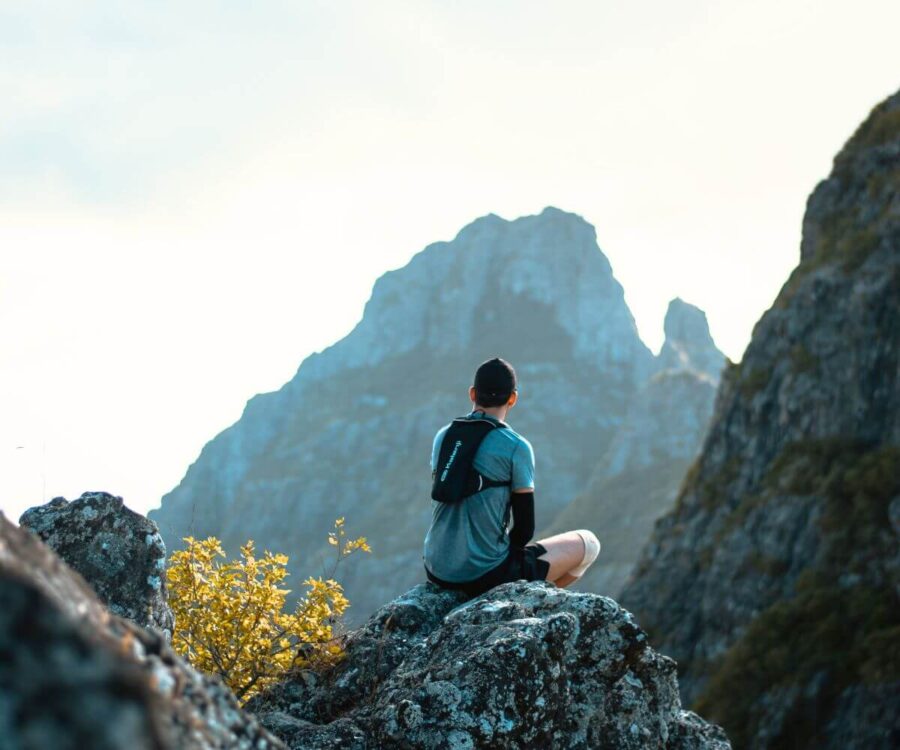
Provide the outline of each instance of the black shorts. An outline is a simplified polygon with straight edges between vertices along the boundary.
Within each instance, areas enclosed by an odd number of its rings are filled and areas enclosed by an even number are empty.
[[[510,546],[506,559],[494,568],[474,580],[461,583],[447,582],[437,578],[425,567],[427,577],[431,582],[445,588],[463,591],[470,596],[477,596],[500,584],[523,579],[528,581],[545,580],[550,567],[549,562],[538,558],[547,552],[546,548],[538,542],[532,542],[521,548]]]

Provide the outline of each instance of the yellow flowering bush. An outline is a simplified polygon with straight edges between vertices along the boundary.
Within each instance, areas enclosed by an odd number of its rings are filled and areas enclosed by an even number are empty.
[[[320,667],[341,658],[342,650],[334,635],[334,626],[349,604],[340,585],[332,576],[341,559],[357,551],[371,552],[364,536],[351,540],[346,538],[343,518],[338,518],[328,540],[336,548],[337,558],[328,578],[308,578],[303,582],[309,589],[291,613],[283,611],[290,589],[281,587],[287,576],[288,556],[266,551],[258,558],[252,540],[241,547],[239,559],[227,560],[219,540],[213,537],[202,540],[185,537],[186,548],[172,553],[167,570],[170,605],[177,620],[172,643],[175,650],[201,671],[218,674],[242,702],[293,668]]]

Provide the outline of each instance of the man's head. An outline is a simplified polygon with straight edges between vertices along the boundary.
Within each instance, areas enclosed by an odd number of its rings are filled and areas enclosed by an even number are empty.
[[[476,371],[473,384],[470,389],[470,399],[478,406],[487,408],[510,407],[516,403],[517,397],[517,380],[515,371],[509,363],[499,358],[494,358],[481,364]]]

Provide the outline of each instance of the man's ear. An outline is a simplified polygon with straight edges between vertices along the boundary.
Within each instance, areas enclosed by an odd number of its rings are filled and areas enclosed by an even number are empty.
[[[474,385],[469,387],[469,396],[470,400],[473,404],[477,403],[476,389],[475,389]]]
[[[518,396],[517,391],[513,391],[506,405],[511,408],[513,406],[517,403]]]

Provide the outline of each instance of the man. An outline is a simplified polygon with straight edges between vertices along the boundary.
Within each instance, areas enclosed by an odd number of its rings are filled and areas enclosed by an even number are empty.
[[[441,587],[463,590],[472,597],[504,582],[518,580],[548,580],[563,588],[578,580],[599,554],[600,543],[591,531],[580,530],[563,533],[529,544],[534,532],[534,453],[530,443],[505,423],[508,412],[518,402],[517,379],[513,367],[503,359],[495,358],[483,363],[476,372],[469,394],[474,409],[464,419],[491,423],[470,464],[487,486],[457,502],[433,501],[432,521],[424,542],[424,564],[428,579]],[[443,465],[438,466],[444,439],[451,424],[438,431],[433,444],[431,465],[433,476],[451,464],[453,454],[446,451]],[[511,512],[513,523],[512,531],[507,529]]]

